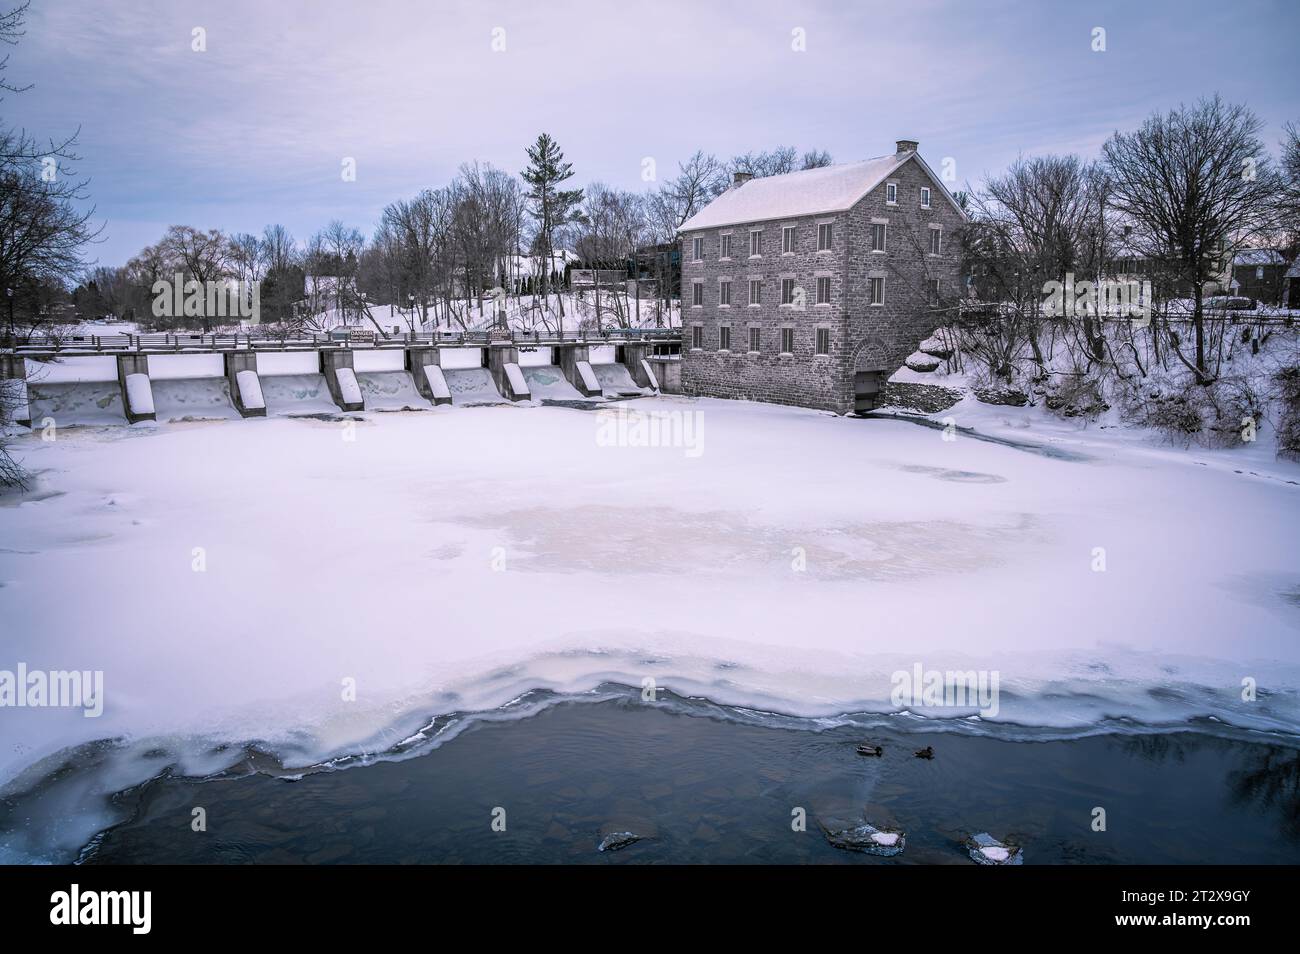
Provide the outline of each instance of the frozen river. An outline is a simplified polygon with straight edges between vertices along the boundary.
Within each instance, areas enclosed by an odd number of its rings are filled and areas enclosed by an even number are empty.
[[[14,448],[37,477],[30,493],[0,505],[0,670],[102,672],[102,714],[88,719],[79,708],[9,708],[0,720],[0,780],[21,791],[65,762],[69,745],[118,740],[70,758],[97,767],[68,799],[60,845],[84,844],[98,798],[175,764],[179,772],[215,772],[236,756],[222,744],[256,742],[287,767],[419,744],[419,730],[440,712],[493,709],[534,688],[576,694],[610,682],[817,719],[906,709],[960,721],[970,734],[1077,736],[1125,724],[1185,727],[1189,722],[1294,734],[1300,726],[1300,467],[1278,463],[1269,474],[1236,473],[1222,458],[1094,439],[1064,459],[899,422],[855,420],[788,408],[666,398],[621,403],[620,412],[658,415],[611,424],[610,412],[505,406],[362,415],[355,421],[280,419],[62,429],[52,443],[24,436]],[[995,673],[999,694],[994,707],[898,705],[898,672]],[[47,849],[50,832],[7,839],[10,857]]]

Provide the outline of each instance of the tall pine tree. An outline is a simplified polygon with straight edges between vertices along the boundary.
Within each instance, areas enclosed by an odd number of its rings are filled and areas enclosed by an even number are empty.
[[[571,164],[565,161],[562,150],[548,134],[542,133],[533,145],[526,149],[530,165],[520,174],[529,188],[530,212],[538,224],[536,249],[543,258],[541,290],[544,302],[548,295],[553,267],[553,242],[555,230],[579,218],[577,210],[583,198],[583,189],[566,190],[559,187],[574,175]],[[562,296],[560,301],[560,318],[564,316]]]

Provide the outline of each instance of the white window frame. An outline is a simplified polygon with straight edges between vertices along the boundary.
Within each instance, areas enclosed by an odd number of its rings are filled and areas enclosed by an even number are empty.
[[[719,280],[719,308],[731,308],[731,278],[724,278]]]
[[[815,307],[829,307],[831,304],[831,299],[833,292],[832,280],[831,276],[815,276]],[[826,295],[824,301],[822,297],[823,281],[825,283]]]
[[[761,306],[762,302],[761,298],[762,282],[762,278],[750,278],[748,281],[748,295],[747,306],[756,308]],[[758,295],[757,300],[755,297],[755,286],[757,286]]]
[[[761,353],[761,325],[750,325],[748,329],[748,343],[749,353],[754,354]],[[756,334],[759,340],[755,340]]]
[[[942,225],[930,225],[930,250],[928,254],[936,258],[942,254],[942,235],[943,229]]]
[[[751,229],[749,232],[749,258],[761,258],[762,254],[762,229]]]
[[[895,180],[888,180],[886,183],[885,198],[886,205],[895,206],[898,204],[898,187],[899,183]]]
[[[703,308],[703,281],[692,281],[692,308]]]
[[[830,339],[830,329],[826,327],[818,327],[814,329],[814,357],[829,357]],[[821,350],[820,343],[823,336],[825,337],[826,346],[825,350]]]
[[[794,341],[794,328],[791,326],[784,326],[779,329],[779,341],[778,346],[781,350],[777,353],[781,355],[793,355]],[[790,350],[784,350],[787,334],[789,337]]]
[[[817,252],[822,253],[833,251],[834,231],[834,222],[820,222],[817,227],[818,231],[817,240]],[[823,246],[823,233],[826,237],[826,242]]]
[[[693,238],[692,251],[692,262],[703,262],[703,252],[704,240],[703,236],[696,236]]]
[[[719,324],[719,346],[717,350],[731,352],[731,326],[728,324]]]
[[[719,261],[729,261],[731,258],[732,232],[724,232],[719,234]]]
[[[787,276],[780,277],[780,294],[779,301],[780,307],[789,308],[793,306],[795,293],[795,278]],[[787,301],[787,286],[789,290],[789,298]]]
[[[922,186],[920,190],[921,209],[931,209],[931,187]]]
[[[888,244],[888,222],[884,220],[874,220],[871,222],[872,232],[872,243],[871,254],[887,254]],[[881,230],[882,243],[880,248],[875,248],[875,231],[878,226]]]
[[[868,276],[869,307],[883,307],[884,303],[884,286],[885,280],[884,276]],[[879,295],[876,294],[876,282],[879,282]]]
[[[703,344],[703,326],[697,323],[692,325],[692,339],[691,350],[702,350]]]
[[[782,226],[782,255],[794,255],[796,252],[796,226]]]

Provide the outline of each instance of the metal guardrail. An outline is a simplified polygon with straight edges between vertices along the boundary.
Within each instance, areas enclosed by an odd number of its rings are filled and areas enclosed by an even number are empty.
[[[291,349],[352,348],[377,349],[419,346],[489,346],[494,344],[550,345],[559,344],[605,344],[625,342],[671,342],[680,340],[680,329],[611,329],[601,332],[498,332],[476,331],[413,332],[375,336],[365,340],[353,340],[346,336],[324,333],[278,335],[265,333],[201,334],[37,335],[0,337],[0,348],[20,352],[165,352]]]

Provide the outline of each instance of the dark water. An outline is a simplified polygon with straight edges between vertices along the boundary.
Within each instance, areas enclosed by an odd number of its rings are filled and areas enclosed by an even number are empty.
[[[476,724],[440,747],[405,761],[321,772],[292,781],[256,774],[204,782],[162,777],[120,798],[130,819],[106,832],[84,852],[87,863],[559,863],[970,863],[960,844],[979,830],[1023,847],[1026,863],[1300,863],[1300,752],[1291,747],[1222,739],[1198,733],[1095,737],[1072,741],[1014,742],[946,733],[875,732],[848,728],[814,731],[765,727],[645,705],[630,698],[594,703],[565,702],[522,720]],[[895,860],[871,857],[832,848],[819,827],[844,828],[864,822],[906,830],[907,850]],[[625,829],[645,839],[619,852],[596,852],[602,835]],[[868,737],[884,746],[883,758],[862,758],[854,748]],[[206,809],[207,832],[191,831],[192,809]],[[807,832],[792,831],[792,810],[806,809]],[[1106,832],[1092,831],[1093,808],[1106,809]],[[505,832],[492,830],[495,808],[505,808]],[[931,762],[912,755],[927,744],[935,751]]]

